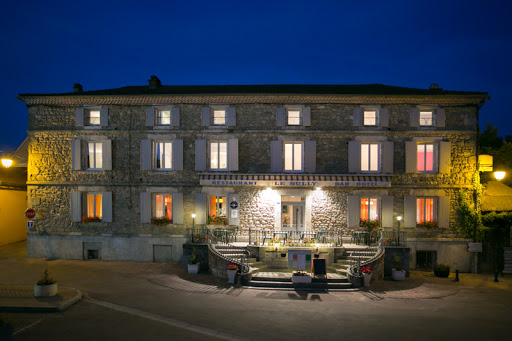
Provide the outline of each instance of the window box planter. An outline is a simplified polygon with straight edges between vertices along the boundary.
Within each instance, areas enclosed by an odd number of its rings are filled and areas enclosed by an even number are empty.
[[[406,272],[405,270],[400,270],[392,269],[392,276],[393,280],[397,281],[401,281],[405,280]]]
[[[307,275],[292,275],[292,283],[295,284],[307,284],[311,283],[312,280],[311,276]]]

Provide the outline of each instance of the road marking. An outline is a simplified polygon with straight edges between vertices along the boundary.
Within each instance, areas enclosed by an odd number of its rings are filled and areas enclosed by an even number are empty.
[[[226,333],[216,330],[191,324],[170,318],[168,318],[138,310],[115,304],[94,299],[90,297],[86,297],[83,301],[109,308],[144,318],[150,319],[159,322],[172,326],[185,329],[210,336],[213,336],[221,339],[237,341],[247,341],[251,339],[249,339]]]
[[[12,333],[12,335],[15,335],[24,331],[30,328],[43,321],[44,319],[42,318],[38,320],[29,325],[22,328]]]

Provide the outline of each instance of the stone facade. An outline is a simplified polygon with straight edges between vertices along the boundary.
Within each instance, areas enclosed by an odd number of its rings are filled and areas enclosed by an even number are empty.
[[[29,232],[29,255],[73,258],[55,240],[90,240],[104,243],[103,254],[112,259],[152,260],[150,256],[136,257],[131,249],[118,248],[119,252],[106,252],[109,238],[137,238],[137,248],[146,248],[144,254],[148,255],[155,238],[162,244],[173,245],[173,259],[181,260],[181,243],[187,228],[192,226],[191,214],[207,207],[206,203],[198,204],[198,194],[213,195],[232,195],[239,200],[236,216],[240,217],[232,220],[232,209],[228,209],[229,228],[282,229],[281,197],[304,197],[303,224],[305,230],[327,229],[341,231],[347,235],[356,228],[350,221],[351,197],[379,197],[382,212],[386,209],[388,228],[397,228],[397,216],[406,214],[406,197],[439,197],[439,216],[446,215],[446,225],[441,227],[445,236],[455,222],[458,191],[470,191],[477,162],[477,126],[478,108],[487,98],[487,94],[420,90],[393,94],[392,86],[381,94],[355,95],[350,93],[289,95],[277,92],[248,95],[242,86],[239,93],[230,94],[216,93],[173,94],[173,90],[163,87],[154,91],[145,89],[127,94],[113,90],[57,95],[19,95],[28,104],[29,130],[28,202],[38,213],[37,228]],[[316,172],[292,174],[272,171],[272,141],[314,141],[313,162]],[[391,142],[391,173],[351,173],[350,145],[352,141]],[[237,170],[224,172],[197,171],[198,140],[214,141],[237,140]],[[182,140],[182,169],[170,171],[143,170],[143,140]],[[437,146],[436,157],[441,158],[441,141],[449,147],[447,169],[429,174],[407,171],[407,143],[433,142]],[[111,193],[111,217],[108,221],[85,223],[73,220],[73,193]],[[156,226],[142,220],[144,193],[163,193],[180,193],[175,223],[164,226]],[[83,165],[77,170],[73,165],[73,141],[106,141],[110,141],[109,166],[99,170],[88,170]],[[225,174],[249,178],[254,175],[294,176],[305,186],[238,186],[206,185],[201,182],[205,174],[214,177]],[[383,175],[389,176],[388,185],[367,188],[362,185],[326,186],[317,191],[307,179],[326,175],[366,178],[365,184],[371,184],[374,178]],[[236,124],[231,126],[205,126],[201,116],[206,106],[220,103],[236,108]],[[147,124],[147,109],[157,104],[171,106],[179,111],[179,125],[162,128]],[[444,125],[420,128],[411,124],[411,111],[420,105],[443,109]],[[299,105],[310,110],[310,122],[296,126],[278,125],[276,115],[284,105]],[[77,110],[89,106],[102,107],[108,114],[107,124],[91,127],[77,125]],[[357,110],[363,105],[371,105],[388,118],[386,124],[368,127],[355,124]],[[389,155],[380,150],[379,162],[385,162]],[[404,226],[417,233],[415,226]],[[199,216],[194,223],[202,224]]]

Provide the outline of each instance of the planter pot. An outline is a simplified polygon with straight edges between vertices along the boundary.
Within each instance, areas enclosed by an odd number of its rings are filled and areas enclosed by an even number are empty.
[[[370,282],[372,277],[372,274],[363,273],[363,285],[366,286],[370,286]]]
[[[191,274],[198,274],[199,270],[199,265],[201,264],[197,263],[195,264],[188,264],[188,273]]]
[[[37,283],[34,287],[34,296],[37,297],[47,297],[54,296],[56,295],[58,290],[57,283],[53,283],[55,284],[45,285],[37,285]]]
[[[308,275],[304,276],[298,276],[292,275],[292,282],[293,284],[304,283],[311,283],[312,279],[311,276]]]
[[[228,275],[228,283],[232,283],[233,284],[235,283],[235,279],[237,271],[238,270],[226,270]]]
[[[401,270],[399,271],[395,269],[392,269],[392,276],[393,280],[397,281],[401,281],[405,280],[406,272],[405,270]]]

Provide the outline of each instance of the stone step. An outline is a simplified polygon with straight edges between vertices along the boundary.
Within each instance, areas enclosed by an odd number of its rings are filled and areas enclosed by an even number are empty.
[[[291,276],[289,277],[273,277],[261,276],[257,274],[255,274],[252,279],[253,281],[266,282],[287,282],[291,283]],[[326,278],[312,278],[312,283],[348,283],[348,279],[345,277],[338,276],[338,278],[329,278],[329,274]]]
[[[342,283],[318,282],[295,284],[290,281],[289,282],[275,281],[259,281],[254,279],[248,282],[244,285],[249,287],[270,288],[286,288],[298,290],[318,290],[341,289],[351,289],[353,284],[349,283]]]

